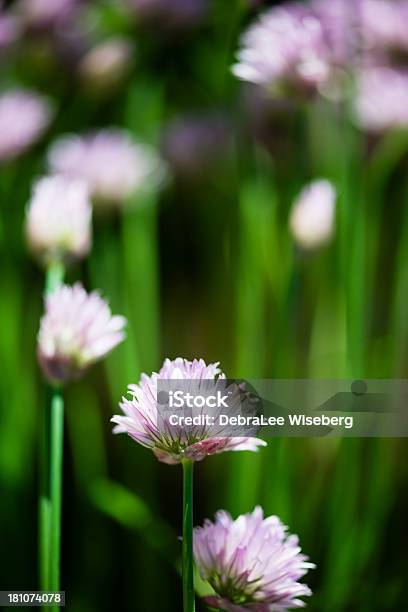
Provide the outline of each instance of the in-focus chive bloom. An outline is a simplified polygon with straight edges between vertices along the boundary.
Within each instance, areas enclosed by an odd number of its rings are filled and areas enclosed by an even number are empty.
[[[40,364],[45,375],[50,381],[62,382],[79,377],[86,369],[106,355],[125,338],[124,329],[127,320],[121,316],[113,316],[107,303],[96,291],[88,294],[79,282],[73,286],[63,285],[45,298],[45,312],[41,320],[38,338],[38,355]]]
[[[120,83],[127,74],[132,63],[133,51],[133,46],[128,39],[121,37],[115,37],[104,41],[94,46],[82,57],[78,68],[80,76],[84,83],[89,87],[99,89],[111,88]]]
[[[26,234],[29,247],[35,256],[43,263],[47,265],[54,262],[60,262],[67,264],[76,259],[81,259],[89,252],[91,244],[91,228],[92,208],[89,196],[87,184],[83,181],[57,175],[52,177],[45,177],[39,180],[34,186],[32,196],[27,209],[26,218]]]
[[[20,89],[7,91],[0,96],[0,161],[10,160],[20,155],[39,139],[50,123],[52,116],[52,108],[49,102],[43,97],[32,91]]]
[[[296,242],[304,249],[312,249],[320,246],[328,242],[332,236],[334,229],[335,213],[336,191],[332,184],[328,180],[320,179],[314,181],[302,189],[293,205],[289,220],[289,226],[292,234]]]
[[[408,123],[408,71],[402,71],[386,67],[370,67],[360,72],[357,78],[356,89],[356,94],[354,102],[354,114],[356,123],[365,130],[373,132],[381,132],[389,129],[406,127]]]
[[[218,367],[219,363],[207,364],[201,359],[190,361],[181,357],[174,360],[166,359],[160,371],[149,376],[142,374],[139,384],[132,384],[128,387],[130,399],[123,397],[120,406],[125,416],[116,415],[111,419],[116,425],[113,433],[126,433],[137,442],[153,451],[158,460],[168,464],[178,464],[184,459],[199,461],[210,455],[226,451],[257,450],[259,446],[265,446],[266,442],[255,437],[235,436],[228,435],[223,429],[204,424],[187,426],[183,424],[171,425],[158,409],[158,385],[164,381],[187,381],[196,390],[205,385],[204,381],[225,380],[225,376]]]
[[[307,8],[299,4],[289,4],[281,7],[274,7],[262,15],[244,34],[241,41],[241,47],[237,55],[237,62],[231,70],[240,79],[261,85],[272,91],[292,89],[308,92],[315,89],[330,77],[330,64],[329,51],[320,20]]]
[[[310,588],[299,581],[315,565],[309,562],[307,556],[301,554],[298,537],[287,533],[287,528],[276,515],[264,518],[262,507],[256,507],[253,512],[240,516],[234,521],[226,511],[219,511],[216,515],[214,524],[207,519],[202,527],[195,528],[193,541],[195,562],[202,578],[210,583],[216,594],[205,598],[206,603],[213,608],[234,612],[283,612],[289,609],[302,607],[306,604],[298,598],[311,595]]]
[[[48,158],[50,168],[52,172],[82,179],[86,181],[90,189],[92,197],[97,204],[106,205],[120,205],[137,192],[151,189],[157,186],[163,178],[164,173],[163,165],[153,149],[134,141],[128,132],[117,129],[108,129],[80,136],[75,135],[63,137],[52,146]]]

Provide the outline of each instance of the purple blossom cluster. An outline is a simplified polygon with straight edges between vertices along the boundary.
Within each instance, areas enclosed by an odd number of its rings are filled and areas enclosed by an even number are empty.
[[[301,597],[312,595],[310,589],[299,581],[315,565],[308,561],[308,557],[301,553],[298,537],[287,533],[287,529],[277,516],[264,517],[262,508],[256,507],[253,512],[241,516],[235,520],[226,511],[220,511],[216,514],[215,521],[206,520],[203,527],[197,527],[194,531],[194,556],[201,577],[210,583],[216,594],[205,597],[206,603],[212,608],[233,612],[284,612],[289,609],[303,607],[305,604]]]
[[[282,88],[307,90],[313,90],[328,79],[330,72],[329,49],[325,39],[321,21],[302,5],[298,4],[280,6],[264,13],[255,24],[250,26],[243,36],[240,49],[237,55],[237,62],[233,67],[233,73],[239,78],[253,83],[262,85],[273,91],[278,91]]]
[[[408,12],[408,0],[359,0],[354,3],[344,0],[312,0],[308,3],[292,2],[274,7],[262,13],[243,35],[232,72],[239,78],[261,86],[272,95],[322,95],[331,99],[350,98],[354,119],[359,126],[367,131],[378,132],[407,125],[408,91],[408,31],[406,27]],[[385,92],[384,98],[380,92]]]
[[[124,339],[125,318],[121,316],[112,316],[108,304],[97,292],[87,293],[80,283],[73,286],[62,285],[45,298],[45,313],[41,320],[38,338],[38,358],[45,376],[52,382],[63,383],[78,377],[91,365],[106,355]]]
[[[287,533],[287,529],[276,516],[264,517],[262,508],[256,507],[253,512],[241,516],[234,521],[226,511],[218,511],[215,522],[206,520],[203,527],[194,528],[193,549],[196,566],[202,578],[210,584],[215,594],[209,595],[203,599],[211,608],[234,612],[282,612],[305,605],[302,597],[311,595],[310,589],[299,580],[314,566],[301,552],[298,537]],[[233,437],[218,435],[203,425],[188,427],[184,425],[172,427],[162,421],[158,409],[158,390],[160,381],[185,381],[190,389],[201,389],[209,381],[213,381],[213,388],[226,377],[216,363],[208,364],[202,359],[187,360],[179,357],[174,360],[166,359],[160,371],[149,376],[143,374],[138,385],[129,385],[130,400],[123,398],[120,406],[125,416],[117,415],[112,418],[115,433],[125,433],[138,443],[152,450],[159,461],[169,464],[200,461],[208,456],[226,451],[255,451],[266,443],[260,439],[251,437]]]
[[[259,447],[267,444],[259,438],[242,436],[236,437],[226,434],[221,428],[217,429],[210,425],[187,426],[183,425],[172,425],[162,418],[158,406],[158,386],[160,381],[173,380],[197,381],[199,387],[203,381],[214,381],[214,389],[218,380],[222,380],[226,377],[219,368],[219,363],[206,364],[202,358],[191,361],[180,358],[173,360],[166,359],[160,371],[149,376],[143,374],[139,383],[129,385],[130,400],[123,397],[120,406],[124,414],[114,416],[111,421],[116,424],[114,432],[127,434],[138,443],[152,450],[158,460],[168,464],[179,464],[184,459],[201,462],[207,456],[227,451],[238,451],[243,450],[256,451]]]
[[[52,173],[80,179],[86,182],[93,198],[96,203],[103,207],[122,205],[134,194],[144,190],[150,190],[158,186],[164,177],[164,166],[152,148],[140,143],[136,142],[130,133],[124,130],[110,128],[82,135],[69,135],[60,137],[51,147],[48,157],[49,168]]]

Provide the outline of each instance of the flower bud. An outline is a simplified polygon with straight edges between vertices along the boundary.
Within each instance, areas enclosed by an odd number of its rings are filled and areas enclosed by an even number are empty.
[[[305,186],[295,201],[290,214],[289,225],[292,234],[296,242],[304,249],[313,249],[328,242],[333,234],[335,211],[336,192],[332,184],[328,180],[319,179]]]
[[[26,234],[29,247],[38,260],[47,265],[53,262],[62,262],[66,264],[73,260],[83,258],[89,252],[91,244],[91,225],[92,209],[86,183],[78,179],[72,179],[58,175],[41,179],[34,185],[32,197],[27,208],[26,219]]]

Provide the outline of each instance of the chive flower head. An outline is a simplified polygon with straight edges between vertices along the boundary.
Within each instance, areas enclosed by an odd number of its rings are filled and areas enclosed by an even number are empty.
[[[214,523],[207,519],[203,526],[195,528],[193,542],[195,562],[202,578],[210,583],[216,594],[206,597],[205,601],[210,607],[231,612],[284,612],[289,609],[303,607],[305,604],[301,597],[312,595],[308,586],[298,581],[315,565],[308,561],[308,557],[301,553],[298,537],[287,533],[287,528],[276,515],[264,518],[263,509],[258,506],[250,513],[242,515],[235,520],[225,511],[217,512]]]

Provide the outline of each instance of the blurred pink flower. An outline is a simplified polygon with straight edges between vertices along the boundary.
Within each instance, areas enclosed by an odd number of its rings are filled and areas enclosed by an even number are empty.
[[[17,9],[19,14],[28,26],[34,28],[42,28],[62,25],[72,18],[76,13],[82,0],[20,0],[17,4]]]
[[[297,535],[289,535],[286,528],[277,516],[264,517],[262,507],[256,507],[253,512],[240,516],[234,521],[228,512],[220,511],[216,514],[214,523],[206,519],[203,527],[195,527],[193,541],[195,562],[202,578],[210,583],[216,594],[205,597],[205,602],[211,607],[232,612],[284,612],[289,609],[302,607],[306,604],[298,597],[310,596],[311,592],[308,586],[298,581],[315,565],[308,562],[308,557],[302,554]]]
[[[91,365],[106,355],[124,339],[124,328],[127,320],[121,316],[113,316],[107,303],[97,292],[87,293],[78,282],[73,286],[62,285],[45,299],[45,312],[41,320],[38,338],[38,355],[40,364],[45,375],[50,380],[56,382],[63,382],[78,377]]]
[[[153,189],[162,181],[164,174],[163,165],[153,149],[145,145],[135,142],[127,131],[116,129],[107,129],[81,136],[74,135],[63,137],[55,142],[51,148],[48,156],[49,166],[52,172],[82,179],[87,182],[92,196],[97,204],[109,206],[113,204],[120,205],[137,192]]]
[[[380,132],[390,129],[408,127],[408,72],[404,72],[388,67],[371,67],[363,70],[357,75],[356,92],[354,103],[354,112],[356,123],[365,130],[375,132]]]
[[[46,99],[34,92],[27,90],[18,89],[8,91],[0,95],[0,161],[8,160],[16,157],[21,154],[39,139],[50,123],[52,116],[52,108],[50,104]]]
[[[335,66],[347,69],[353,64],[356,59],[360,45],[360,16],[359,7],[361,0],[356,0],[354,3],[349,0],[313,0],[310,4],[310,8],[315,16],[319,19],[323,30],[323,35],[329,50],[331,64]]]
[[[197,178],[216,172],[217,168],[222,168],[224,163],[228,158],[231,128],[222,113],[207,113],[202,114],[182,115],[170,122],[165,128],[162,141],[162,148],[163,156],[169,164],[174,172],[178,177]]]
[[[240,79],[258,84],[274,91],[287,88],[294,88],[308,91],[313,90],[329,78],[331,69],[329,50],[321,22],[308,7],[293,3],[272,8],[263,14],[244,34],[241,41],[241,47],[237,54],[237,62],[231,70]]]
[[[295,240],[303,249],[310,249],[318,247],[328,242],[332,236],[334,228],[336,192],[333,186],[329,181],[322,179],[318,179],[304,187],[296,199],[292,208],[289,220],[290,229]]]
[[[18,40],[20,33],[21,29],[19,21],[16,17],[8,12],[5,12],[2,5],[2,2],[0,2],[0,52],[2,53],[8,50]]]
[[[87,86],[99,89],[104,89],[113,87],[122,81],[128,72],[132,62],[133,52],[133,46],[127,38],[121,37],[114,37],[103,41],[97,44],[87,51],[80,61],[78,69],[82,79]]]
[[[158,382],[169,380],[185,381],[197,389],[205,386],[204,381],[215,381],[225,379],[225,375],[220,370],[217,363],[207,365],[202,359],[190,361],[182,358],[177,358],[173,361],[166,359],[160,371],[149,376],[142,374],[139,384],[129,385],[130,400],[123,397],[120,406],[125,416],[116,415],[111,419],[116,425],[113,433],[126,433],[137,442],[153,451],[158,460],[168,464],[178,464],[185,458],[195,461],[199,461],[210,455],[226,451],[234,451],[245,450],[256,451],[258,447],[266,445],[263,440],[253,437],[234,437],[226,435],[222,429],[209,425],[170,425],[158,409]]]
[[[91,244],[91,225],[92,209],[86,183],[78,179],[57,176],[41,178],[34,186],[32,196],[27,209],[26,218],[26,234],[29,247],[38,259],[45,264],[57,261],[68,263],[72,260],[84,257],[89,251]]]
[[[366,50],[377,55],[402,52],[408,54],[408,0],[360,0],[361,31],[362,41]]]

